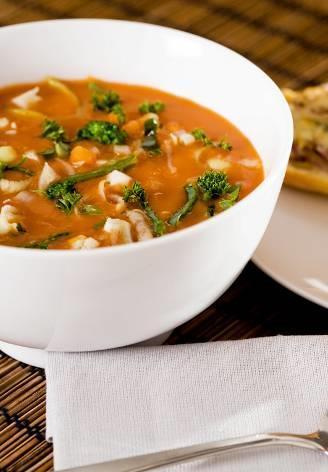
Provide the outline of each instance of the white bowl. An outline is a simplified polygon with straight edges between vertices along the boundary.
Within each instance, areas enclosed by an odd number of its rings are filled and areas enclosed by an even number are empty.
[[[209,305],[226,290],[251,257],[269,222],[283,179],[292,143],[292,120],[288,106],[276,85],[258,68],[235,52],[208,40],[171,29],[146,24],[107,20],[58,20],[23,24],[0,29],[0,57],[1,69],[0,86],[18,82],[37,81],[48,75],[66,78],[84,78],[89,75],[112,81],[149,85],[191,99],[216,111],[234,123],[254,144],[264,163],[266,177],[256,190],[228,211],[203,223],[161,238],[130,245],[86,251],[40,251],[0,246],[1,271],[0,276],[0,339],[5,342],[43,349],[69,351],[105,349],[135,343],[158,335],[187,321]]]

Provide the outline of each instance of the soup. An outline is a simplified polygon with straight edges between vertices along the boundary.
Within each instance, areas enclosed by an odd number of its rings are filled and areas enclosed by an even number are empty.
[[[236,127],[219,115],[189,100],[147,87],[105,82],[94,79],[75,81],[62,81],[51,78],[39,83],[8,86],[0,90],[0,245],[45,249],[88,249],[140,241],[158,237],[220,215],[254,189],[263,179],[263,168],[259,157],[251,143]]]

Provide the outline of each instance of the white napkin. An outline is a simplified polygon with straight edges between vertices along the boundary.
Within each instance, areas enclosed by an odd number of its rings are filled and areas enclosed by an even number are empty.
[[[47,434],[53,438],[54,446],[55,468],[59,469],[99,462],[209,441],[261,432],[280,431],[306,433],[316,431],[320,420],[328,408],[328,336],[284,337],[283,336],[250,340],[174,346],[146,347],[134,347],[94,353],[49,353],[47,369]],[[194,463],[169,467],[170,471],[198,471],[219,470],[223,472],[292,472],[327,471],[328,458],[315,452],[283,447],[231,454]]]

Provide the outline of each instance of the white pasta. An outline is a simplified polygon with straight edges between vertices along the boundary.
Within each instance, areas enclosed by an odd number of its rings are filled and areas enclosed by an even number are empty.
[[[59,179],[58,175],[50,165],[46,162],[44,165],[40,175],[38,184],[39,188],[39,189],[43,190],[47,189],[49,185]]]
[[[153,237],[152,231],[147,223],[145,216],[141,210],[132,210],[127,212],[127,215],[130,221],[133,225],[137,234],[138,240],[141,241],[146,240],[154,238]]]
[[[0,215],[0,234],[17,233],[18,231],[18,220],[19,216],[17,210],[14,206],[10,205],[5,205],[1,208]]]
[[[72,249],[80,250],[93,249],[99,247],[99,242],[95,239],[91,237],[87,237],[84,235],[80,235],[70,240],[70,245]]]
[[[110,234],[110,238],[111,244],[114,245],[122,243],[128,243],[132,242],[131,229],[130,223],[124,220],[111,218],[107,218],[106,222],[104,226],[104,231]]]
[[[12,99],[12,102],[17,106],[24,109],[27,109],[41,100],[41,98],[38,94],[39,90],[40,90],[38,86],[31,89]]]
[[[0,180],[0,190],[4,193],[12,194],[13,193],[17,193],[21,191],[26,189],[29,185],[31,181],[31,179],[30,178],[23,180],[18,181],[12,180],[8,180],[3,178],[1,179]]]

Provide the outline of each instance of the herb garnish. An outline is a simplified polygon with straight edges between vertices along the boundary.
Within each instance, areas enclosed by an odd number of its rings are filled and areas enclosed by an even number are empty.
[[[165,110],[165,105],[164,103],[160,101],[156,101],[152,103],[151,103],[148,101],[144,101],[139,107],[138,109],[140,113],[144,114],[149,113],[159,113]]]
[[[50,184],[45,193],[50,200],[55,200],[57,208],[63,211],[67,214],[71,213],[74,207],[83,196],[76,190],[75,185],[77,183],[100,177],[106,175],[114,170],[122,171],[131,166],[137,163],[137,159],[133,154],[123,159],[112,161],[92,171],[88,172],[78,173],[71,176],[64,180]]]
[[[106,90],[101,87],[95,83],[90,83],[89,87],[92,92],[92,101],[94,109],[102,111],[109,113],[111,112],[117,115],[118,121],[121,124],[125,122],[125,114],[121,102],[120,96],[115,92],[111,90]]]
[[[93,228],[96,230],[100,229],[105,225],[106,221],[106,219],[103,219],[93,225]]]
[[[0,161],[0,178],[2,178],[4,172],[7,171],[16,171],[24,174],[29,176],[33,176],[34,172],[24,167],[22,167],[22,164],[26,161],[26,157],[23,156],[21,160],[18,163],[14,164],[7,163]]]
[[[154,234],[157,236],[162,236],[166,231],[165,224],[156,214],[148,202],[148,198],[146,193],[144,189],[139,182],[134,182],[133,187],[126,187],[124,191],[123,198],[125,202],[136,203],[143,209],[150,220],[152,224]]]
[[[226,195],[222,200],[220,200],[219,204],[222,209],[225,210],[229,208],[235,204],[238,198],[240,190],[240,185],[232,185]]]
[[[227,176],[226,172],[218,172],[213,170],[209,170],[197,179],[197,185],[202,195],[203,200],[206,201],[217,198],[225,194],[229,191],[230,187]]]
[[[169,218],[168,222],[170,225],[177,226],[177,225],[180,221],[182,219],[189,214],[192,210],[198,198],[198,194],[197,190],[193,184],[187,184],[184,188],[187,198],[186,203]]]
[[[59,239],[69,236],[70,232],[60,232],[62,233],[57,233],[50,236],[47,239],[39,241],[34,241],[24,246],[25,248],[40,249],[47,250],[50,244],[51,244]]]
[[[144,137],[141,144],[143,148],[144,149],[154,155],[156,155],[160,153],[160,148],[157,137],[158,124],[156,120],[152,118],[147,120],[146,120],[144,124]]]
[[[219,142],[215,142],[208,137],[204,130],[200,128],[195,128],[191,133],[197,141],[201,141],[205,146],[212,146],[218,148],[220,148],[226,151],[231,151],[232,149],[232,144],[227,141],[223,139],[222,138]]]
[[[93,215],[98,215],[102,214],[102,210],[95,206],[90,204],[86,204],[79,207],[79,212],[84,215],[95,216]]]
[[[47,159],[55,156],[62,157],[67,157],[69,153],[70,149],[70,145],[67,136],[63,127],[54,120],[50,120],[46,119],[43,123],[42,137],[50,140],[54,143],[54,147],[46,150],[40,153],[44,157]]]
[[[82,128],[77,132],[77,138],[80,139],[94,140],[102,144],[124,144],[127,137],[127,133],[119,128],[119,126],[113,123],[105,121],[97,120],[90,121]]]

